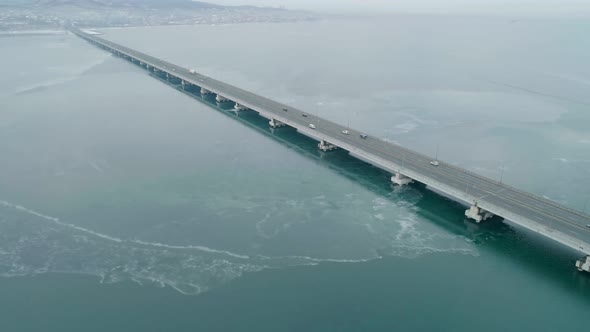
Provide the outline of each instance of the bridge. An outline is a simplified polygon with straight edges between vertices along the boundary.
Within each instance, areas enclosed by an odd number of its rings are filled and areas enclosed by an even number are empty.
[[[71,32],[97,46],[180,85],[186,90],[202,94],[214,94],[218,102],[232,102],[236,111],[251,110],[268,119],[271,127],[291,126],[301,133],[318,141],[318,148],[324,151],[335,149],[344,149],[357,158],[389,172],[393,183],[402,186],[415,181],[425,184],[430,188],[465,204],[468,208],[464,215],[478,223],[494,216],[498,216],[555,241],[585,255],[574,263],[580,271],[590,272],[590,215],[567,207],[545,198],[518,189],[445,162],[436,160],[430,157],[325,119],[201,74],[192,69],[187,69],[104,39],[95,35],[72,28]]]

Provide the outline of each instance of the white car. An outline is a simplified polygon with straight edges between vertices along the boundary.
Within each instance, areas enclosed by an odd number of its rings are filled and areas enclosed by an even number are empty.
[[[434,166],[439,166],[439,162],[437,161],[431,161],[430,164]]]
[[[309,128],[314,129],[316,129],[316,126],[313,124],[309,124],[309,126],[308,124]]]
[[[193,74],[196,74],[197,73],[195,69],[191,69],[190,68],[189,73]]]
[[[347,130],[343,130],[342,133],[346,135],[350,134],[349,133],[349,131]]]

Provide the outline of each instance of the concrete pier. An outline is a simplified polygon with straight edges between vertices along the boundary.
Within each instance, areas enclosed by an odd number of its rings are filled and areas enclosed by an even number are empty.
[[[494,215],[491,213],[477,206],[477,204],[473,204],[469,209],[465,211],[465,216],[476,221],[478,223],[493,217]]]
[[[334,145],[330,143],[323,139],[321,139],[319,145],[318,143],[318,148],[323,151],[328,151],[337,149],[337,146]]]
[[[226,102],[231,101],[227,98],[226,98],[219,94],[217,94],[216,99],[216,101],[220,103],[222,102]]]
[[[575,265],[579,271],[581,271],[590,272],[590,256],[586,256],[577,260]]]
[[[250,109],[249,108],[236,102],[234,106],[234,109],[238,111],[242,111]]]
[[[395,172],[394,176],[391,177],[391,181],[395,184],[402,186],[407,185],[413,182],[413,179],[410,178],[404,175],[399,172]]]
[[[285,124],[273,118],[271,120],[270,118],[269,124],[271,128],[277,128],[286,126]]]

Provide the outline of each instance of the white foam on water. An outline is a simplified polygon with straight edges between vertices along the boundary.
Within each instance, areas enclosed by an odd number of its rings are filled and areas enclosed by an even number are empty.
[[[388,206],[390,202],[385,198],[383,197],[378,197],[372,200],[373,203],[372,208],[374,211],[378,211],[382,210]]]
[[[397,243],[392,245],[383,252],[389,255],[407,258],[416,258],[424,255],[438,253],[459,254],[472,256],[476,257],[480,255],[478,252],[470,248],[443,248],[443,249],[431,246],[425,245],[412,245],[401,243]]]
[[[356,263],[365,262],[381,258],[381,256],[376,256],[368,258],[362,259],[344,259],[326,258],[322,258],[307,256],[296,255],[280,256],[265,256],[261,255],[257,256],[264,260],[275,260],[279,259],[298,260],[306,261],[316,263],[326,262],[337,263]]]
[[[56,224],[95,236],[99,238],[119,243],[124,242],[124,241],[148,246],[172,249],[181,249],[185,250],[189,249],[193,250],[197,250],[210,253],[222,254],[242,259],[248,259],[248,256],[234,253],[228,251],[215,249],[204,246],[187,245],[183,246],[177,245],[171,245],[154,242],[148,242],[134,239],[132,240],[124,240],[117,237],[111,236],[72,224],[63,222],[58,218],[46,215],[17,204],[14,204],[6,201],[0,200],[0,205],[16,209],[52,222],[56,223]]]
[[[103,64],[112,57],[111,54],[107,54],[109,53],[105,54],[99,59],[95,61],[90,63],[82,69],[80,71],[80,75],[81,75]]]
[[[50,80],[18,88],[11,93],[15,95],[20,95],[36,91],[41,89],[45,89],[64,84],[75,80],[79,77],[77,75],[75,76],[64,77],[59,79]]]
[[[140,240],[131,240],[128,242],[149,246],[164,248],[170,249],[189,250],[197,250],[210,253],[221,254],[241,259],[249,259],[250,257],[246,255],[237,254],[229,251],[223,250],[214,249],[209,247],[204,246],[188,245],[173,245],[155,242],[148,242]]]
[[[248,256],[197,245],[175,245],[137,240],[127,240],[93,231],[78,226],[63,222],[59,219],[7,201],[0,201],[0,207],[6,207],[36,217],[35,219],[14,218],[10,221],[6,218],[1,219],[4,224],[13,222],[6,226],[11,232],[0,232],[0,276],[9,277],[22,276],[53,272],[84,274],[99,276],[102,283],[114,283],[126,280],[133,280],[140,283],[148,282],[155,285],[168,286],[184,294],[197,294],[217,285],[241,276],[244,272],[254,272],[278,266],[269,266],[258,257],[254,261]],[[65,228],[76,232],[63,232]],[[39,225],[39,221],[48,221]]]
[[[415,226],[417,223],[416,217],[414,219],[412,214],[404,217],[395,220],[401,227],[400,231],[395,235],[396,240],[401,240],[409,238],[416,240],[420,234],[416,230]]]
[[[90,161],[87,161],[88,165],[94,169],[99,173],[104,173],[104,170],[94,162]]]
[[[20,205],[0,200],[0,205],[36,217],[35,219],[10,218],[10,214],[0,219],[0,224],[11,232],[0,232],[0,276],[13,277],[55,272],[74,273],[99,276],[102,283],[114,283],[126,280],[163,287],[170,287],[184,294],[197,294],[241,276],[247,272],[254,272],[266,269],[292,266],[315,265],[323,263],[359,263],[381,258],[383,254],[413,258],[425,254],[439,252],[475,254],[474,245],[456,236],[427,233],[418,229],[419,223],[414,212],[407,212],[415,207],[411,204],[400,204],[378,196],[373,201],[373,208],[380,217],[357,223],[365,228],[372,244],[360,250],[358,258],[336,257],[322,257],[321,251],[311,255],[289,255],[273,256],[261,254],[244,254],[197,245],[178,245],[146,241],[139,239],[124,239],[84,228]],[[272,215],[286,202],[276,201],[278,205],[269,209],[264,219],[278,223],[269,229],[279,232],[287,231],[290,227],[284,225],[285,220]],[[315,198],[321,200],[327,198],[323,195]],[[313,203],[307,200],[303,205]],[[39,225],[39,221],[49,222]],[[273,234],[265,230],[265,235]],[[437,239],[443,240],[441,245]]]
[[[262,219],[255,223],[256,230],[258,235],[266,239],[268,239],[273,237],[279,232],[275,231],[271,233],[273,234],[270,234],[266,231],[265,231],[263,226],[269,221],[272,214],[272,211],[268,211]]]
[[[86,65],[79,69],[74,73],[68,76],[36,83],[18,88],[8,94],[20,95],[29,93],[37,91],[37,90],[46,89],[61,85],[74,81],[78,79],[84,74],[94,68],[103,64],[109,59],[110,55],[106,54],[101,56],[101,58]],[[66,69],[61,68],[57,72],[63,73]]]
[[[381,220],[385,220],[385,218],[383,214],[379,213],[372,215],[376,218],[375,219]]]
[[[11,203],[6,201],[0,200],[0,205],[16,209],[27,213],[55,223],[59,225],[73,229],[90,234],[100,238],[115,242],[122,242],[123,240],[119,238],[100,233],[78,226],[60,221],[59,218],[49,216],[27,208],[23,206],[16,204]]]
[[[463,237],[451,234],[437,229],[428,223],[421,223],[417,211],[416,203],[423,195],[409,191],[392,192],[391,200],[381,197],[374,198],[372,209],[376,212],[372,216],[376,217],[373,223],[369,223],[373,228],[378,227],[375,236],[380,239],[382,246],[378,247],[380,253],[384,254],[409,258],[414,258],[428,254],[441,252],[463,254],[478,255],[476,246],[468,241]],[[404,199],[399,199],[401,194],[403,194]]]

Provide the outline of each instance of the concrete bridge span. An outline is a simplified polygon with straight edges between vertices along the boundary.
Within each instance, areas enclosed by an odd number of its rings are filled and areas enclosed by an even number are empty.
[[[578,270],[590,272],[590,215],[567,207],[539,196],[520,190],[453,165],[388,142],[359,131],[307,113],[303,111],[201,74],[192,69],[184,68],[93,35],[87,34],[77,30],[71,30],[78,36],[103,49],[143,67],[147,70],[163,74],[170,80],[176,80],[185,88],[190,86],[202,94],[215,94],[217,102],[233,102],[236,111],[251,110],[270,120],[269,125],[274,128],[285,126],[296,128],[300,132],[317,140],[319,149],[326,151],[338,148],[346,150],[352,155],[391,173],[393,183],[404,186],[415,180],[468,205],[465,216],[479,223],[495,214],[585,255],[576,262]]]

